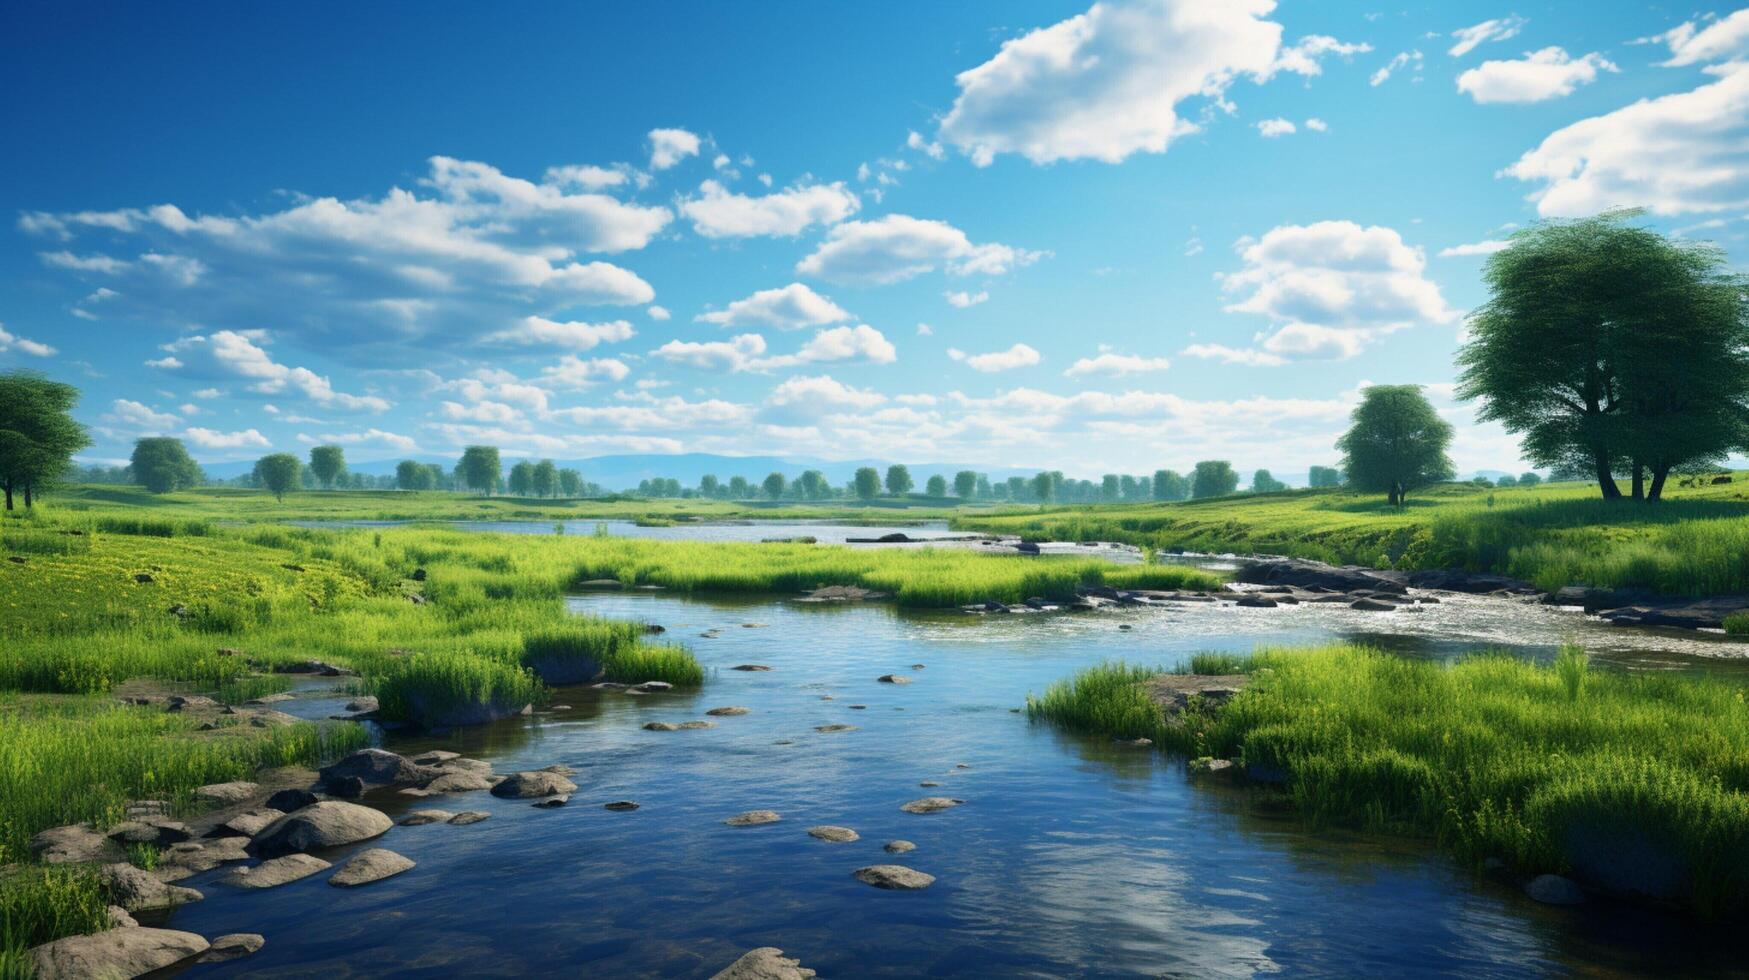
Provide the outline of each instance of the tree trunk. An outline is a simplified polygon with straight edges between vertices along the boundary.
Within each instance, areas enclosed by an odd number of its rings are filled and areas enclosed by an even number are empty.
[[[31,483],[27,482],[24,486],[23,491],[24,505],[27,510],[33,508],[33,487]]]
[[[1632,498],[1637,501],[1644,500],[1644,482],[1643,477],[1644,469],[1639,460],[1632,460]]]
[[[1670,469],[1669,465],[1661,465],[1653,469],[1653,477],[1647,498],[1649,502],[1659,501]]]
[[[1595,473],[1604,499],[1609,500],[1621,499],[1622,494],[1611,473],[1608,460],[1605,454],[1598,452],[1594,456]]]
[[[13,490],[11,482],[4,483],[5,510],[10,511],[14,509],[13,498]]]

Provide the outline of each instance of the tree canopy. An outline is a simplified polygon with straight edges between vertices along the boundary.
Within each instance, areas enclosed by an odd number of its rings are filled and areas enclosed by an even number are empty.
[[[501,474],[501,464],[498,448],[491,446],[467,446],[457,466],[457,475],[461,483],[469,489],[490,496],[497,488]]]
[[[956,473],[953,479],[953,487],[955,495],[963,499],[970,499],[977,495],[979,474],[971,470],[961,470]]]
[[[309,467],[312,474],[326,488],[332,489],[336,481],[346,470],[346,466],[342,447],[335,445],[314,446],[310,451]]]
[[[774,471],[765,478],[762,485],[766,495],[773,500],[780,499],[784,494],[787,484],[786,477],[780,472]]]
[[[166,436],[137,439],[131,458],[130,465],[137,482],[153,493],[165,493],[198,485],[205,477],[180,440]]]
[[[1337,447],[1344,453],[1343,468],[1351,485],[1363,491],[1386,493],[1390,504],[1398,507],[1412,489],[1453,478],[1453,465],[1446,452],[1453,435],[1453,427],[1438,416],[1418,385],[1370,386],[1362,391],[1362,402],[1352,411],[1352,427],[1338,440]]]
[[[298,487],[301,481],[302,464],[297,457],[288,453],[278,453],[265,456],[258,460],[254,468],[254,474],[258,483],[273,494],[277,500],[283,501],[285,494]]]
[[[861,467],[856,470],[853,480],[853,486],[856,496],[865,500],[871,500],[880,494],[880,478],[878,472],[872,467]]]
[[[19,371],[0,375],[0,489],[4,489],[5,509],[13,510],[15,492],[22,491],[25,507],[32,507],[34,494],[72,467],[71,455],[90,444],[84,429],[69,414],[78,397],[78,389],[71,385],[50,380],[34,373]]]
[[[907,466],[900,464],[893,464],[888,467],[885,479],[885,486],[888,494],[898,496],[906,494],[912,490],[914,483]]]
[[[1190,494],[1195,500],[1226,495],[1236,492],[1238,484],[1238,476],[1228,460],[1211,460],[1197,462],[1192,476]]]
[[[1331,488],[1340,486],[1343,481],[1342,472],[1338,468],[1326,466],[1314,465],[1310,467],[1308,478],[1308,486],[1315,488]]]
[[[1189,484],[1185,477],[1173,470],[1163,469],[1155,472],[1152,481],[1152,490],[1153,498],[1158,501],[1176,501],[1186,499],[1189,493]]]
[[[1258,469],[1254,474],[1251,485],[1251,491],[1261,493],[1277,492],[1289,489],[1287,484],[1274,478],[1268,469]]]
[[[1490,257],[1485,274],[1491,298],[1470,316],[1471,339],[1460,352],[1460,396],[1481,401],[1479,417],[1522,435],[1525,458],[1559,472],[1584,471],[1596,480],[1605,499],[1622,497],[1613,473],[1629,472],[1635,498],[1659,499],[1667,474],[1684,466],[1712,464],[1749,441],[1749,278],[1729,270],[1717,246],[1667,237],[1633,223],[1639,211],[1612,211],[1589,219],[1542,223],[1513,235],[1510,246]]]

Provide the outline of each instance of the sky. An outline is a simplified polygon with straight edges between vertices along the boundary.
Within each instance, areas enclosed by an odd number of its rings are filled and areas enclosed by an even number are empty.
[[[352,460],[457,456],[464,444],[498,444],[507,458],[698,452],[1054,468],[1079,477],[1189,466],[1208,457],[1285,474],[1336,461],[1333,443],[1366,384],[1419,383],[1458,430],[1451,453],[1460,471],[1523,468],[1516,441],[1452,395],[1465,312],[1486,300],[1482,263],[1517,227],[1632,205],[1664,232],[1716,241],[1739,269],[1749,252],[1749,10],[1626,3],[1181,0],[1001,3],[239,4],[8,3],[0,14],[0,108],[9,145],[0,163],[0,369],[31,368],[80,385],[91,462],[122,462],[139,436],[176,435],[205,463],[340,443]]]

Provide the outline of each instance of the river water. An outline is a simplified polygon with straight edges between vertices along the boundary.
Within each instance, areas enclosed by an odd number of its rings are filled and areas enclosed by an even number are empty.
[[[641,526],[630,520],[576,519],[547,522],[522,520],[425,522],[451,529],[490,533],[590,535],[600,529],[612,536],[650,539],[719,542],[751,542],[796,537],[813,537],[820,544],[842,544],[852,538],[874,538],[900,532],[915,540],[967,538],[970,533],[950,531],[946,521],[938,520],[901,524],[847,524],[822,520],[764,520],[737,522],[686,521],[666,526]],[[378,528],[405,526],[416,522],[404,521],[332,520],[287,521],[294,526],[319,529]]]
[[[1191,605],[1081,615],[989,617],[907,613],[885,605],[821,606],[774,600],[727,602],[628,592],[574,598],[575,611],[658,623],[693,649],[709,673],[702,691],[649,696],[562,688],[554,710],[492,726],[386,743],[404,753],[442,747],[492,761],[499,772],[564,763],[580,769],[571,805],[551,811],[478,793],[401,804],[377,795],[375,806],[488,810],[492,819],[472,826],[397,827],[375,843],[417,860],[414,871],[358,890],[332,889],[321,875],[261,893],[237,893],[205,876],[185,882],[210,896],[177,912],[172,925],[201,933],[262,932],[268,945],[247,960],[190,973],[268,976],[708,976],[754,946],[776,945],[826,976],[1347,976],[1733,973],[1745,945],[1657,913],[1599,903],[1577,909],[1550,908],[1441,857],[1429,845],[1312,829],[1292,817],[1256,813],[1239,790],[1189,780],[1181,763],[1156,752],[1063,733],[1016,714],[1026,695],[1108,656],[1167,666],[1195,651],[1351,637],[1427,658],[1498,644],[1538,658],[1570,636],[1620,668],[1739,670],[1726,644],[1599,626],[1577,614],[1489,599],[1455,598],[1419,613],[1368,614],[1322,605],[1257,610]],[[937,876],[922,892],[886,892],[857,882],[854,868],[891,861]],[[701,731],[645,732],[645,721],[692,721],[725,704],[752,709]],[[964,799],[963,806],[926,816],[900,812],[900,803],[932,794]],[[732,829],[723,819],[753,808],[779,811],[778,824]],[[861,841],[827,844],[805,834],[818,823],[853,827]],[[315,716],[334,709],[332,700],[281,704]],[[881,849],[891,839],[915,841],[916,851],[895,858]],[[636,799],[637,812],[606,812],[604,801]],[[817,733],[828,724],[855,724],[855,732]],[[769,673],[731,670],[745,662],[771,666]],[[876,681],[888,672],[913,680],[901,686]]]

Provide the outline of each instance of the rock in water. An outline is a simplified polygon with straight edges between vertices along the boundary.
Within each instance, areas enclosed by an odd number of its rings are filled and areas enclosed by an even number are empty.
[[[906,853],[916,849],[916,844],[907,840],[900,839],[888,842],[882,847],[886,852],[895,854]]]
[[[442,774],[434,768],[420,765],[398,754],[381,749],[369,748],[354,752],[320,771],[323,784],[339,785],[357,777],[366,787],[422,785]]]
[[[557,808],[562,807],[568,804],[570,796],[565,794],[559,795],[540,800],[532,804],[533,807],[540,808]]]
[[[318,798],[311,792],[301,789],[284,789],[273,794],[264,802],[265,807],[287,813],[295,811],[319,802]]]
[[[134,927],[124,927],[91,934],[68,937],[33,948],[29,954],[36,976],[45,980],[85,980],[97,977],[138,977],[187,962],[207,951],[209,944],[203,937],[183,931]]]
[[[258,934],[239,933],[221,936],[213,940],[211,946],[198,962],[203,963],[212,963],[229,961],[253,954],[265,946],[265,938]]]
[[[483,811],[463,811],[450,819],[449,823],[458,826],[465,826],[480,822],[490,818],[490,814]]]
[[[878,888],[893,890],[917,890],[927,887],[934,882],[935,877],[901,865],[882,864],[863,867],[853,872],[854,877],[863,882]]]
[[[857,726],[845,724],[827,724],[829,725],[817,726],[813,729],[817,732],[826,733],[848,732],[857,730]]]
[[[960,799],[943,797],[927,797],[905,803],[899,808],[904,812],[916,814],[926,814],[935,813],[961,805],[966,801]]]
[[[400,826],[420,826],[435,823],[452,821],[455,816],[453,812],[437,809],[424,809],[411,812],[400,821]]]
[[[567,794],[577,791],[577,785],[566,777],[557,773],[536,770],[514,773],[491,788],[492,795],[504,798],[531,798]]]
[[[392,822],[385,814],[370,808],[341,801],[322,801],[286,815],[265,828],[252,842],[252,848],[264,856],[271,857],[358,842],[381,835],[391,828]]]
[[[877,678],[877,682],[899,685],[911,683],[911,679],[905,676],[893,674],[887,674]]]
[[[328,879],[330,885],[341,887],[355,887],[375,882],[402,873],[415,867],[415,862],[395,852],[382,848],[371,848],[360,852],[347,861],[335,874]]]
[[[234,869],[224,877],[225,883],[236,887],[252,889],[262,889],[275,887],[299,880],[331,867],[330,863],[307,854],[295,853],[265,861],[255,866]]]
[[[640,804],[634,801],[628,800],[611,801],[603,805],[605,810],[619,812],[627,812],[639,809]]]
[[[828,825],[809,827],[807,832],[810,836],[822,841],[838,843],[854,842],[860,839],[860,835],[854,830],[846,827]]]
[[[126,863],[116,863],[102,866],[98,872],[98,879],[109,900],[130,913],[171,908],[204,899],[203,894],[197,890],[167,884],[156,876]]]
[[[751,713],[749,708],[738,706],[727,706],[709,709],[706,714],[712,716],[739,716]]]
[[[1362,611],[1393,611],[1397,609],[1396,605],[1370,598],[1360,598],[1351,603],[1349,608]]]
[[[1544,874],[1538,876],[1525,885],[1525,893],[1534,900],[1545,904],[1558,905],[1579,905],[1585,902],[1585,895],[1580,886],[1571,880],[1561,876],[1550,874]]]
[[[732,827],[740,827],[753,826],[777,822],[781,819],[780,815],[774,811],[768,810],[754,810],[741,813],[725,820],[724,823]]]
[[[816,976],[816,971],[801,966],[799,960],[785,957],[782,950],[774,947],[763,947],[749,951],[728,967],[714,975],[710,980],[807,980]]]

